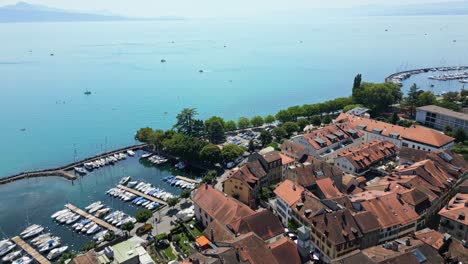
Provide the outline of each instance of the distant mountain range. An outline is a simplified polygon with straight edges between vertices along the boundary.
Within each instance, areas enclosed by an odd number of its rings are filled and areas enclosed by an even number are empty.
[[[149,18],[148,19],[132,18],[116,15],[106,13],[78,12],[63,10],[40,5],[35,5],[24,2],[18,2],[17,4],[0,7],[0,23],[15,22],[61,22],[84,21],[110,21],[133,20],[170,20],[179,19],[181,18],[173,17]]]

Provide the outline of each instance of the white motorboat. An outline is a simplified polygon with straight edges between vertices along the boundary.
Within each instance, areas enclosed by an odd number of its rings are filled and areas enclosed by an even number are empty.
[[[76,214],[72,213],[68,215],[67,216],[60,219],[59,222],[62,224],[64,224],[69,220],[76,216]]]
[[[76,215],[70,218],[66,221],[66,224],[69,225],[76,222],[77,221],[82,217],[80,215]]]
[[[80,174],[86,174],[87,172],[87,170],[85,168],[81,167],[74,167],[74,171],[75,171]]]
[[[100,218],[106,214],[112,209],[110,208],[106,208],[98,210],[95,214],[96,217]]]
[[[58,257],[62,254],[67,250],[68,250],[68,246],[63,246],[65,247],[62,247],[51,250],[47,256],[48,261],[49,260],[52,260]]]
[[[12,264],[30,264],[33,260],[33,259],[27,256],[24,256],[12,262]]]
[[[144,153],[146,154],[142,154],[141,158],[150,158],[152,155],[152,153]]]
[[[45,229],[42,227],[38,227],[40,228],[35,229],[28,233],[22,236],[22,237],[26,239],[29,238],[33,237],[37,235],[43,231]]]
[[[108,230],[104,230],[102,231],[101,231],[97,233],[92,237],[94,241],[95,240],[99,240],[100,238],[105,236],[109,231]]]
[[[60,215],[65,213],[69,211],[68,209],[66,209],[58,211],[51,215],[51,218],[54,219],[60,216]]]
[[[129,176],[125,177],[124,178],[120,180],[119,184],[124,185],[128,182],[130,181],[131,177]]]
[[[22,236],[34,230],[35,229],[40,227],[40,225],[34,224],[32,225],[31,225],[25,229],[25,230],[20,233],[21,237]]]
[[[127,150],[127,154],[130,156],[134,156],[135,154],[135,152],[131,150]]]
[[[11,242],[8,242],[1,247],[0,248],[0,256],[2,256],[6,254],[16,247],[16,244],[15,244]]]
[[[98,206],[94,207],[88,211],[91,215],[92,214],[94,213],[105,206],[104,204],[99,204],[101,205],[96,205]]]
[[[21,256],[21,254],[22,250],[18,250],[8,254],[2,258],[2,261],[5,262],[9,262],[14,260]]]
[[[60,239],[56,237],[54,237],[54,238],[39,246],[39,252],[42,253],[46,252],[55,248],[59,246],[60,246]]]
[[[98,206],[96,205],[103,203],[100,201],[96,201],[98,202],[95,202],[91,204],[84,208],[87,210],[88,210],[94,207],[94,206]]]
[[[53,238],[50,234],[49,236],[45,237],[42,238],[33,243],[32,244],[36,246],[38,246],[42,245],[48,241],[49,241]]]
[[[89,229],[87,232],[88,236],[89,235],[93,234],[101,230],[101,227],[98,225],[96,224],[90,228]]]

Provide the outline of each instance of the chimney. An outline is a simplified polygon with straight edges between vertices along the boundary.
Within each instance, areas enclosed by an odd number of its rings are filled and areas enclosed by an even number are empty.
[[[465,219],[465,213],[463,212],[459,214],[458,219],[459,220],[460,220],[464,221]]]
[[[305,192],[304,190],[301,194],[301,201],[304,202],[305,202],[306,199]]]
[[[294,183],[292,187],[293,191],[296,191],[296,185]]]
[[[405,242],[406,247],[407,246],[411,246],[411,241],[408,237]]]

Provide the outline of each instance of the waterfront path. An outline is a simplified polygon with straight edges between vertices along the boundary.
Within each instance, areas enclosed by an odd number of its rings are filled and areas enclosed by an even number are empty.
[[[77,213],[83,217],[87,218],[104,228],[114,232],[115,234],[119,234],[120,232],[120,230],[112,225],[90,214],[71,204],[66,204],[65,207],[70,210],[76,213]]]
[[[72,181],[77,179],[77,176],[73,173],[74,167],[81,166],[85,163],[90,162],[118,153],[124,152],[128,150],[132,150],[133,151],[144,148],[148,146],[147,144],[139,144],[122,148],[101,154],[92,157],[76,162],[57,168],[36,171],[24,172],[14,175],[0,178],[0,185],[19,180],[29,178],[39,177],[60,176]]]
[[[197,180],[196,180],[181,176],[176,176],[175,178],[179,180],[181,180],[191,183],[199,184],[201,182]]]
[[[50,264],[51,262],[49,261],[28,244],[24,241],[18,236],[12,238],[12,241],[20,247],[29,255],[35,259],[38,263],[43,264]]]
[[[138,196],[145,198],[145,199],[150,201],[159,203],[161,205],[167,205],[167,203],[161,200],[149,195],[143,193],[131,188],[121,185],[117,185],[117,187],[128,192],[130,192]]]

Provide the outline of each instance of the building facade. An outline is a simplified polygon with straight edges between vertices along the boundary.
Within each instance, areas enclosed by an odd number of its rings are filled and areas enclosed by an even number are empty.
[[[467,132],[468,132],[468,114],[457,112],[441,107],[433,105],[427,105],[429,106],[418,107],[416,110],[416,120],[422,124],[428,127],[443,131],[447,125],[453,129],[460,128]]]

